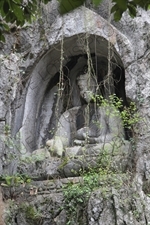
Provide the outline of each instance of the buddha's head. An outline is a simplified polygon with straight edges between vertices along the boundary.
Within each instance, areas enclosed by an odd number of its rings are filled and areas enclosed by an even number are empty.
[[[95,81],[94,76],[90,75],[88,72],[84,74],[79,76],[78,78],[77,76],[77,82],[80,92],[81,97],[84,98],[87,103],[89,103],[93,97],[93,96],[96,92],[96,79]]]

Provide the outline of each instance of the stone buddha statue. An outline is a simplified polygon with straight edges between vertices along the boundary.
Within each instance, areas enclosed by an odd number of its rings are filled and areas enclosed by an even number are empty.
[[[77,84],[80,92],[80,96],[84,103],[82,106],[76,106],[67,110],[63,113],[59,119],[57,126],[56,132],[52,139],[47,141],[46,144],[49,147],[51,154],[60,157],[67,152],[72,152],[73,155],[77,154],[77,153],[81,146],[95,146],[99,144],[109,143],[115,139],[122,138],[124,137],[124,131],[121,120],[120,115],[118,110],[113,106],[106,105],[106,106],[100,104],[100,102],[95,101],[96,97],[95,97],[99,92],[99,88],[96,77],[90,73],[86,72],[87,73],[81,74],[77,77]]]

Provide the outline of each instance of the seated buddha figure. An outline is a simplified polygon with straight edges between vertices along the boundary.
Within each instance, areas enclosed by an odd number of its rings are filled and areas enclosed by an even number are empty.
[[[97,83],[96,77],[88,72],[84,73],[85,74],[80,74],[77,78],[77,83],[80,93],[80,97],[84,100],[84,104],[80,106],[76,106],[71,108],[67,110],[60,116],[55,134],[52,139],[47,141],[46,144],[49,148],[53,155],[60,157],[65,154],[66,150],[72,152],[72,149],[76,149],[76,152],[82,146],[86,145],[90,146],[94,146],[98,144],[108,143],[117,138],[124,138],[124,131],[119,111],[112,104],[102,105],[100,101],[97,100],[95,96],[97,96],[99,87]],[[108,99],[108,93],[107,96]]]

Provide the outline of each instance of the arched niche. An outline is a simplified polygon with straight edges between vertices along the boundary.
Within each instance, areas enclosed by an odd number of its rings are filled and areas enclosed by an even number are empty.
[[[117,80],[115,89],[115,93],[124,100],[124,104],[126,104],[125,87],[125,75],[122,61],[119,55],[113,46],[109,49],[110,45],[104,38],[93,35],[88,37],[88,47],[86,50],[86,39],[84,34],[64,39],[64,44],[62,48],[61,42],[51,47],[51,48],[40,60],[34,69],[26,86],[25,93],[23,99],[23,104],[16,112],[13,133],[21,132],[21,141],[27,150],[31,152],[45,144],[46,140],[51,138],[60,114],[66,109],[64,107],[78,106],[82,104],[80,99],[78,87],[76,85],[76,78],[78,74],[83,72],[84,67],[88,65],[88,60],[90,59],[96,74],[99,80],[104,70],[106,75],[108,72],[108,62],[113,72],[113,78]],[[60,76],[60,67],[63,74],[64,85],[68,85],[69,91],[64,96],[63,90],[60,93],[60,100],[58,100],[58,93]],[[63,51],[63,56],[64,58],[61,62],[61,48]],[[84,40],[84,46],[79,42]],[[67,92],[67,86],[63,89]]]

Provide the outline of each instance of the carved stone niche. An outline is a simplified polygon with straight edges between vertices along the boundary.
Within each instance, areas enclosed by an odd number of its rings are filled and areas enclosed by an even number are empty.
[[[54,49],[61,49],[59,44],[54,47],[53,51],[44,56],[36,67],[31,78],[27,84],[24,104],[20,109],[16,110],[14,129],[14,133],[20,132],[22,137],[22,143],[30,153],[41,146],[45,145],[46,140],[51,139],[55,130],[58,119],[67,109],[82,105],[84,101],[80,96],[78,85],[76,84],[77,77],[85,72],[84,70],[88,68],[88,55],[79,49],[75,56],[73,55],[68,56],[68,58],[63,60],[62,74],[59,72],[60,68],[60,51]],[[91,65],[89,65],[97,78],[97,85],[100,85],[100,90],[99,94],[102,94],[105,98],[107,87],[105,89],[102,81],[104,76],[107,76],[108,72],[108,67],[107,52],[103,52],[107,50],[107,42],[100,37],[100,40],[103,45],[104,50],[100,55],[95,51],[94,46],[90,45],[90,60],[92,60]],[[126,104],[125,87],[125,78],[123,66],[120,59],[116,53],[110,53],[116,56],[111,56],[111,80],[110,78],[111,86],[110,94],[116,93],[116,95],[124,100],[124,104]],[[76,36],[65,41],[69,46],[76,41]],[[66,45],[64,48],[67,56],[69,50]],[[92,39],[94,44],[95,37],[93,35],[89,40],[90,43]],[[54,59],[47,62],[47,60],[53,58]],[[100,43],[99,45],[101,50]]]
[[[78,136],[82,126],[82,118],[76,119],[72,122],[71,128],[65,124],[65,120],[60,120],[64,115],[67,116],[67,112],[77,114],[83,106],[92,104],[80,95],[82,87],[79,88],[77,81],[80,75],[87,74],[94,78],[96,84],[95,87],[95,93],[101,95],[105,98],[108,98],[108,95],[114,94],[123,99],[123,104],[127,105],[125,90],[125,72],[124,68],[128,66],[133,57],[133,56],[130,44],[126,38],[117,30],[98,15],[87,9],[85,9],[85,17],[83,17],[82,9],[72,14],[73,19],[82,21],[78,30],[76,24],[72,22],[70,31],[68,34],[70,23],[69,17],[64,20],[63,33],[63,46],[62,43],[62,36],[54,23],[55,30],[51,32],[49,40],[51,46],[49,51],[41,58],[32,71],[30,77],[22,94],[22,104],[15,112],[12,124],[13,124],[13,135],[20,133],[21,138],[20,142],[23,147],[22,153],[32,152],[46,145],[47,140],[53,140],[55,135],[59,133],[61,135],[58,125],[66,126],[66,135],[72,135],[65,147],[73,147],[75,136],[74,131],[78,131]],[[95,144],[102,143],[102,141],[96,141],[89,144]],[[82,141],[78,144],[78,140],[76,145],[83,145]],[[115,122],[113,121],[110,123],[115,127]],[[62,22],[60,17],[57,22],[58,23]],[[86,26],[84,22],[86,17],[87,19]],[[72,111],[68,110],[75,109]],[[60,143],[59,148],[62,143]],[[62,155],[62,153],[57,155]]]

